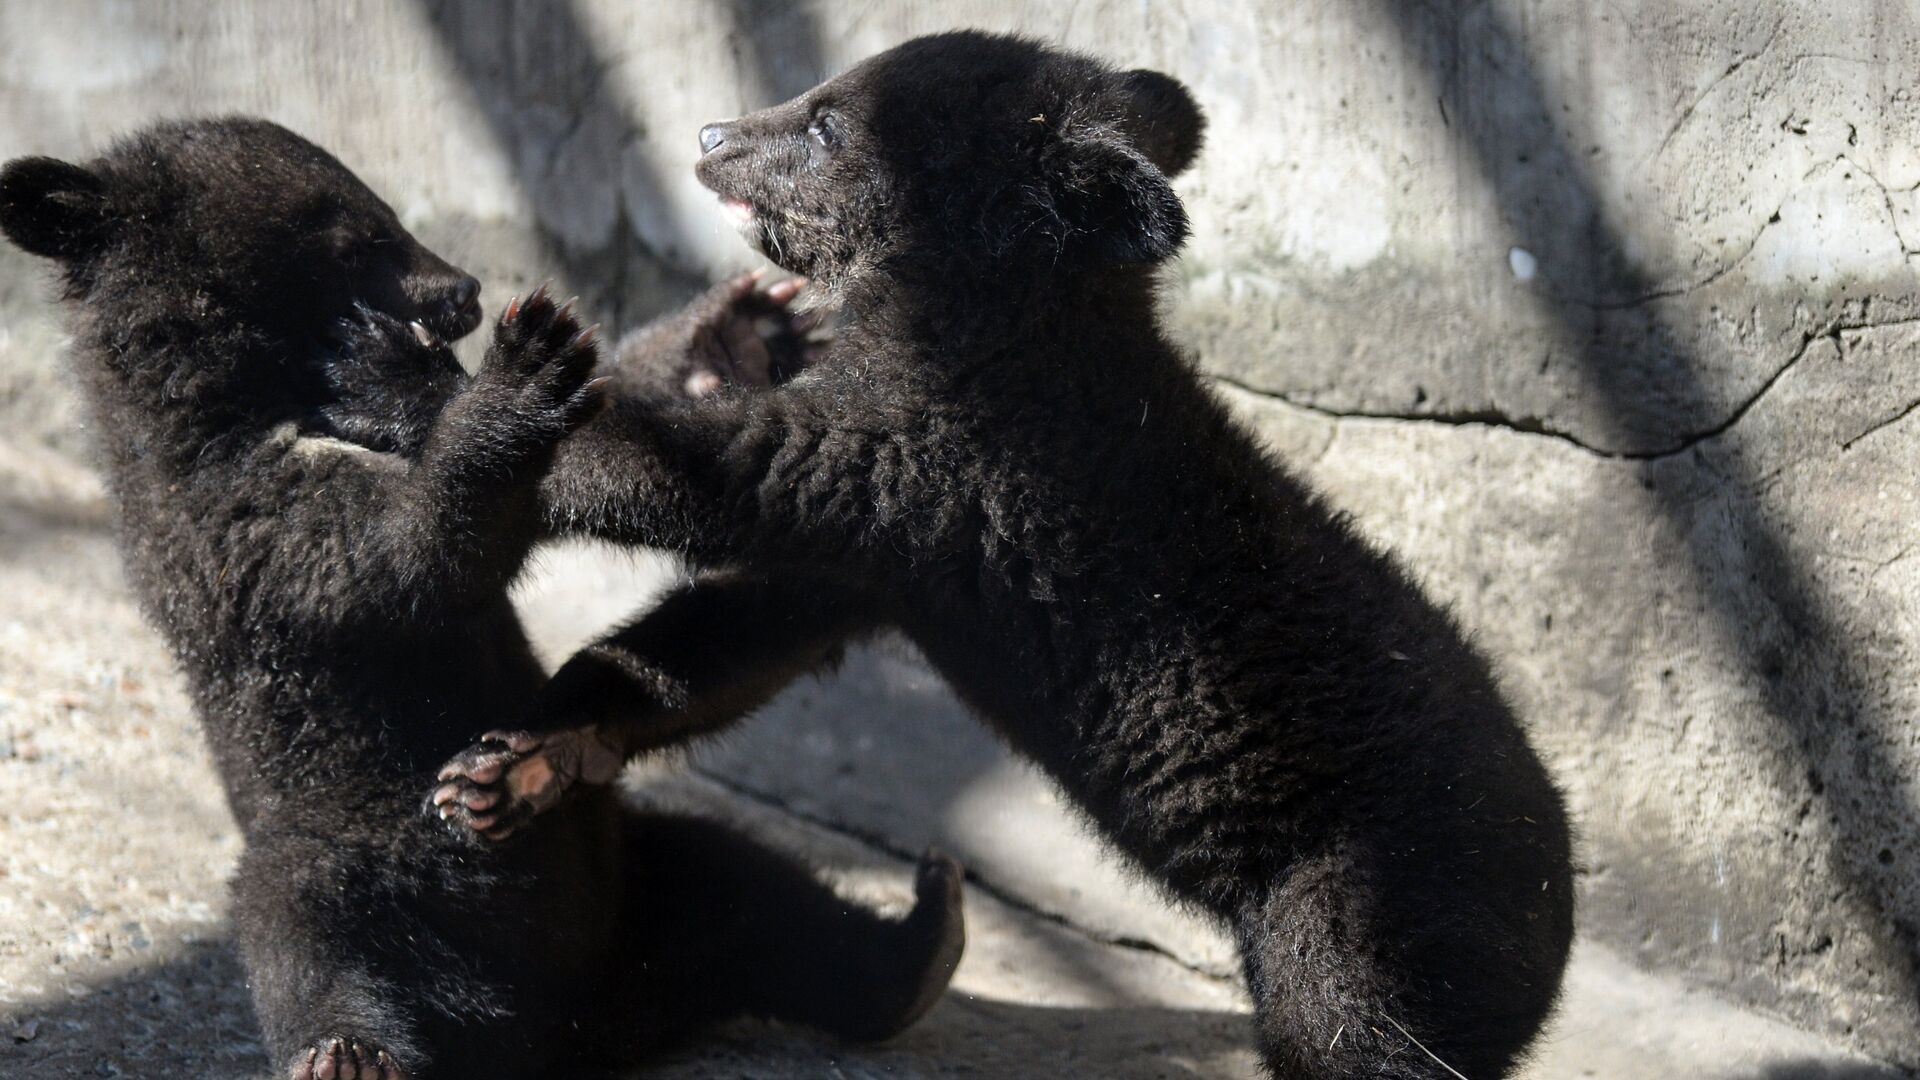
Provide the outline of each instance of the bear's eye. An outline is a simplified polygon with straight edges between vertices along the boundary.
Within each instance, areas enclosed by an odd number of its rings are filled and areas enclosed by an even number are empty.
[[[395,241],[395,236],[385,231],[361,231],[337,230],[332,242],[337,256],[346,261],[359,261],[370,257]]]
[[[838,146],[839,140],[836,118],[831,112],[823,111],[815,115],[805,131],[822,148],[831,150]]]

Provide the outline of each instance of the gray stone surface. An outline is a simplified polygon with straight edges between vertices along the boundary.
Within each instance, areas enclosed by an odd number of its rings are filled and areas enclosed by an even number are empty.
[[[159,115],[259,111],[305,130],[365,173],[421,235],[484,278],[491,298],[555,275],[613,325],[635,321],[749,259],[690,176],[696,124],[774,99],[910,34],[961,25],[1023,30],[1181,76],[1213,117],[1211,145],[1182,186],[1197,232],[1165,298],[1169,319],[1251,423],[1458,610],[1497,662],[1583,821],[1582,929],[1594,948],[1760,1007],[1889,1060],[1920,1066],[1920,563],[1912,547],[1919,515],[1920,13],[1909,3],[1797,5],[1781,0],[1283,4],[1086,0],[1074,4],[553,0],[280,4],[10,0],[0,4],[0,153],[78,154]],[[0,716],[11,769],[119,769],[117,787],[45,784],[9,804],[0,849],[40,851],[0,880],[0,980],[16,998],[158,971],[156,1017],[232,974],[225,952],[180,937],[219,938],[216,878],[223,824],[172,684],[94,550],[101,510],[79,498],[85,432],[59,379],[46,284],[23,256],[0,249],[0,483]],[[1218,940],[1103,864],[1035,780],[964,721],[907,656],[881,650],[826,687],[804,688],[696,762],[739,794],[903,852],[935,836],[966,854],[1023,919],[1067,920],[1102,942],[1150,943],[1168,963],[1228,971]],[[619,613],[583,575],[544,614],[554,641]],[[65,920],[63,964],[128,963],[75,981],[48,975],[18,928]],[[209,839],[178,863],[162,857],[191,820]],[[143,761],[96,753],[120,736],[153,739]],[[133,941],[174,942],[142,968]]]
[[[668,1080],[995,1078],[999,1080],[1253,1080],[1242,988],[1214,970],[1207,928],[1176,921],[1147,893],[1110,888],[1116,873],[1030,775],[973,738],[945,695],[898,650],[857,657],[843,676],[797,689],[740,737],[696,754],[693,769],[661,760],[625,778],[634,800],[731,819],[819,865],[847,895],[883,904],[907,901],[912,852],[931,839],[964,851],[971,864],[968,950],[951,992],[921,1024],[886,1047],[853,1050],[779,1028],[740,1024],[644,1072]],[[240,847],[174,672],[125,591],[107,533],[98,487],[82,469],[0,438],[0,642],[0,838],[0,1076],[52,1080],[189,1075],[217,1080],[269,1077],[226,929],[224,883]],[[1587,941],[1577,950],[1564,1007],[1526,1080],[1682,1076],[1706,1080],[1889,1080],[1896,1075],[1812,1035],[1639,970],[1608,947]],[[576,547],[551,553],[522,599],[548,650],[563,650],[661,583],[670,566]],[[819,746],[842,740],[849,771],[836,783]],[[972,762],[961,778],[940,778],[940,761]],[[930,814],[929,794],[959,792]]]

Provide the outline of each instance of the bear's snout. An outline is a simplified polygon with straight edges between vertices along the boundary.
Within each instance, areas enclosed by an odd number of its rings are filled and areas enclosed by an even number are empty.
[[[478,301],[482,284],[472,275],[464,275],[454,286],[449,297],[441,302],[441,320],[450,328],[457,328],[462,336],[479,325],[482,315]]]
[[[395,314],[410,309],[411,313],[405,317],[422,320],[437,335],[448,341],[457,340],[478,327],[483,317],[479,302],[482,284],[474,277],[449,265],[442,273],[417,275],[406,287],[407,299],[388,311]],[[381,306],[378,301],[362,299],[377,307]]]

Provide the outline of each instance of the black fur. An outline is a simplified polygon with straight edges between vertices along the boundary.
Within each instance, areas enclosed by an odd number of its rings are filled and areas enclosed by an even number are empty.
[[[775,290],[757,290],[749,274],[713,286],[686,305],[626,334],[616,346],[614,362],[601,371],[614,393],[644,399],[696,398],[725,386],[762,387],[783,383],[799,372],[820,347],[822,312],[793,313]],[[367,319],[364,310],[355,319],[342,319],[331,335],[336,345],[322,363],[328,396],[318,419],[330,433],[369,449],[415,454],[438,415],[464,383],[464,375],[453,357],[426,350],[341,348]]]
[[[1050,774],[1109,839],[1177,897],[1228,922],[1241,947],[1264,1063],[1279,1078],[1505,1076],[1541,1028],[1558,993],[1573,928],[1570,830],[1562,799],[1480,655],[1398,567],[1259,447],[1161,333],[1154,314],[1155,264],[1179,250],[1187,221],[1167,176],[1190,162],[1200,142],[1200,112],[1177,83],[1014,39],[962,32],[908,42],[785,104],[704,131],[700,178],[737,208],[751,206],[747,238],[783,266],[829,285],[842,307],[840,337],[826,356],[785,387],[672,406],[624,400],[565,444],[543,490],[555,523],[627,542],[680,547],[708,565],[746,567],[783,584],[698,583],[639,624],[581,652],[557,674],[540,706],[544,728],[596,722],[595,739],[637,750],[725,724],[855,634],[886,625],[904,630],[973,709]],[[573,747],[581,737],[544,735],[507,776],[547,777],[542,738]],[[692,648],[690,629],[736,643],[723,654]],[[556,801],[538,783],[518,812]]]
[[[631,1056],[706,1022],[744,1014],[786,1018],[856,1038],[885,1037],[925,1009],[950,975],[960,942],[957,866],[936,857],[922,867],[919,906],[901,922],[840,901],[801,865],[712,822],[628,812],[603,788],[542,818],[535,841],[483,846],[422,814],[420,789],[485,718],[523,715],[545,681],[505,593],[542,528],[535,491],[557,441],[597,408],[591,337],[542,293],[508,309],[481,372],[468,383],[441,342],[478,323],[477,284],[412,240],[385,204],[326,152],[266,121],[229,119],[156,126],[86,165],[25,158],[0,169],[0,230],[23,247],[59,260],[76,331],[75,361],[118,508],[123,553],[135,589],[181,663],[247,846],[233,884],[234,919],[267,1045],[282,1073],[301,1079],[531,1075],[546,1063],[578,1055]],[[405,453],[371,453],[330,435],[347,434]],[[383,404],[396,415],[370,421],[361,411]]]

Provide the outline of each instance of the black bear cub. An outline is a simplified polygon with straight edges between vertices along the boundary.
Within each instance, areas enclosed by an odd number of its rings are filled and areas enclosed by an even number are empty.
[[[852,1038],[884,1038],[925,1011],[951,974],[961,942],[958,867],[937,857],[922,864],[917,907],[898,921],[842,901],[797,863],[711,821],[626,810],[603,788],[544,817],[530,839],[487,845],[424,814],[420,794],[441,761],[468,741],[474,716],[525,713],[545,680],[506,595],[533,542],[544,533],[536,488],[560,439],[598,408],[593,336],[542,292],[506,307],[480,373],[468,381],[444,344],[479,324],[478,283],[415,242],[381,200],[327,152],[264,120],[226,119],[155,126],[85,164],[25,157],[0,170],[0,229],[18,245],[59,263],[76,336],[73,360],[95,423],[131,582],[181,663],[247,846],[233,883],[233,916],[267,1046],[281,1074],[304,1080],[525,1076],[574,1057],[626,1060],[704,1023],[747,1014],[792,1020]],[[380,416],[383,386],[406,387]]]
[[[1180,83],[1010,37],[956,33],[909,41],[780,106],[702,130],[699,173],[762,253],[831,290],[843,320],[829,351],[786,385],[665,406],[621,400],[565,444],[542,490],[551,514],[608,537],[678,547],[737,576],[695,584],[634,626],[582,651],[555,675],[529,729],[484,742],[451,763],[437,798],[449,803],[508,784],[508,817],[556,805],[569,777],[606,775],[604,758],[723,725],[858,632],[901,628],[976,712],[1048,772],[1109,840],[1175,896],[1219,916],[1238,937],[1265,1066],[1277,1077],[1491,1078],[1507,1074],[1540,1030],[1557,996],[1573,930],[1570,829],[1562,798],[1480,657],[1450,617],[1234,421],[1155,320],[1156,266],[1180,250],[1188,222],[1168,179],[1189,167],[1201,144],[1202,114]],[[685,646],[696,631],[737,643],[718,659]]]

